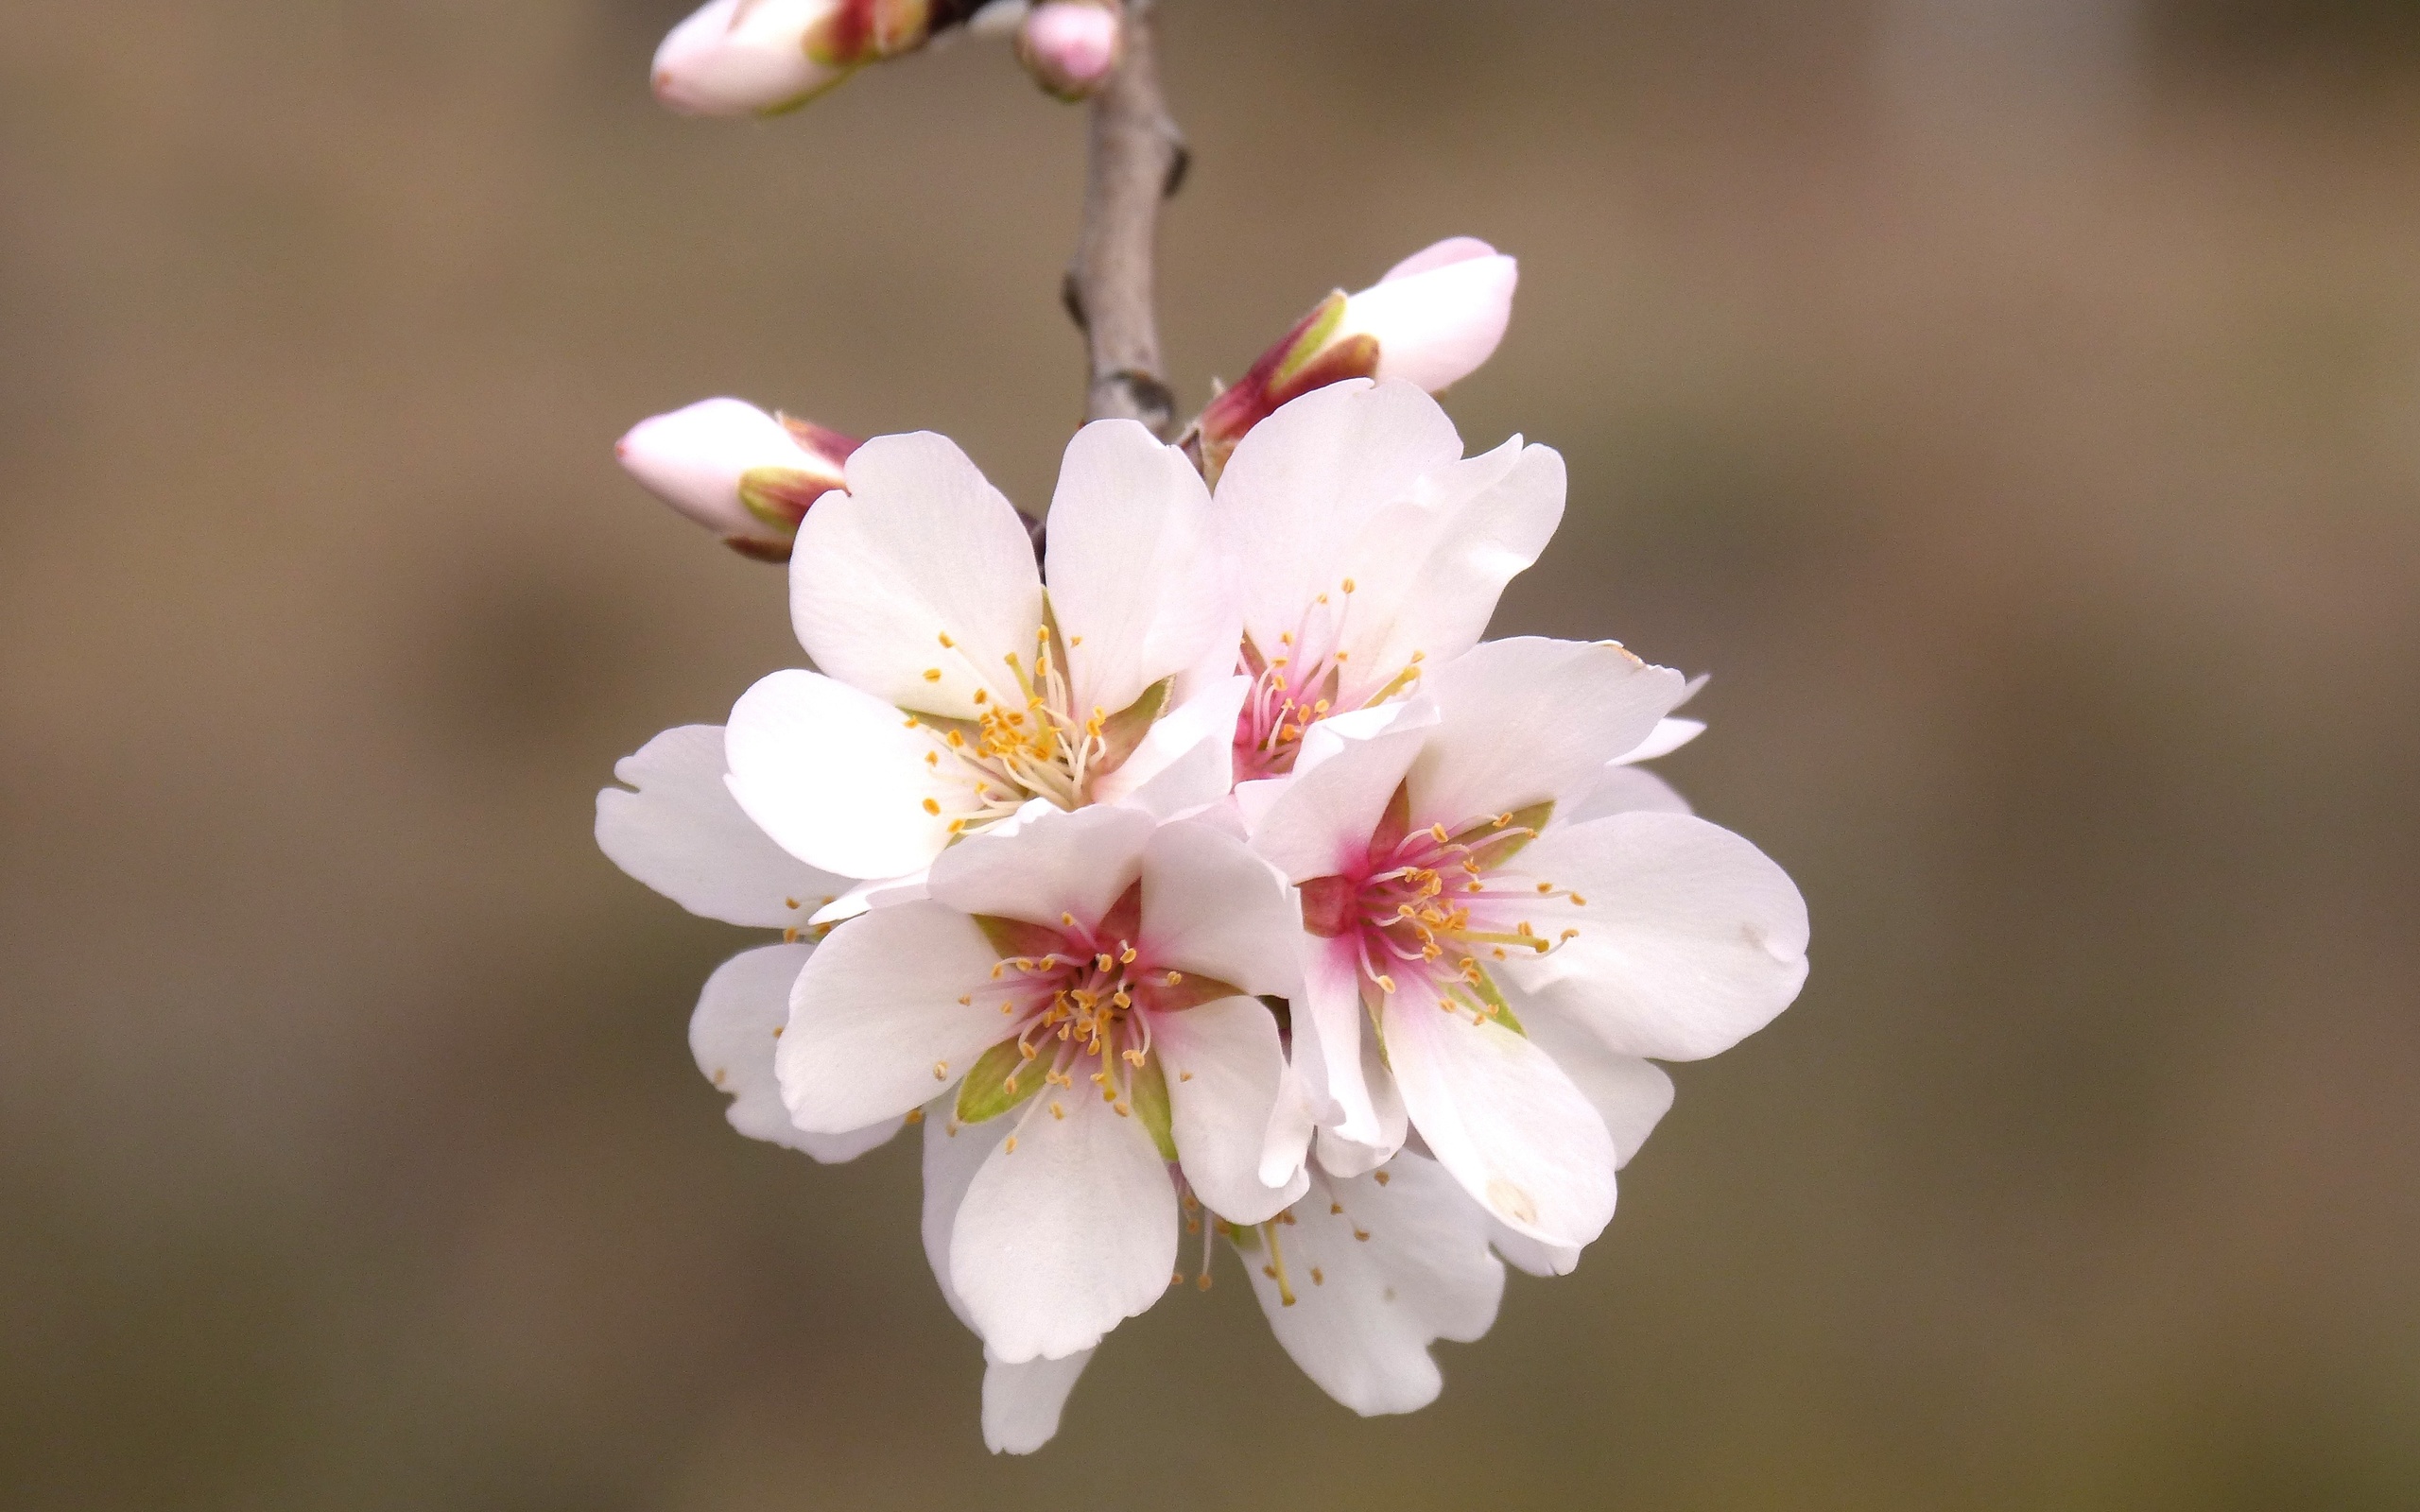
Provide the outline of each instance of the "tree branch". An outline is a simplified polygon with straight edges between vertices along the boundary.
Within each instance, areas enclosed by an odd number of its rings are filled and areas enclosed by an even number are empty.
[[[1181,181],[1187,160],[1181,134],[1165,105],[1154,54],[1150,0],[1126,0],[1122,62],[1091,104],[1087,183],[1078,246],[1064,289],[1069,310],[1087,335],[1089,359],[1088,419],[1133,418],[1167,440],[1175,428],[1174,398],[1165,379],[1154,306],[1156,232],[1160,203]]]

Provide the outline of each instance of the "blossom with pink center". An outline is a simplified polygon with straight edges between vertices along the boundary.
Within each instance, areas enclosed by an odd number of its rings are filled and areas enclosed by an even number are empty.
[[[1184,456],[1131,421],[1089,424],[1070,441],[1050,511],[1046,562],[1037,565],[1022,518],[953,443],[933,434],[875,438],[849,456],[844,490],[821,497],[800,526],[790,571],[792,625],[819,671],[782,670],[757,682],[733,709],[726,744],[731,787],[742,809],[782,847],[816,868],[869,883],[846,895],[826,922],[884,892],[910,896],[924,868],[956,840],[1006,820],[1035,800],[1066,811],[1099,802],[1131,802],[1169,816],[1222,799],[1232,783],[1228,738],[1245,685],[1233,672],[1236,615],[1229,579],[1211,546],[1209,494]]]
[[[1566,478],[1559,454],[1515,438],[1481,455],[1464,458],[1461,438],[1440,405],[1414,385],[1356,382],[1329,386],[1286,405],[1245,438],[1218,485],[1213,518],[1231,561],[1242,616],[1237,669],[1253,680],[1234,734],[1236,780],[1281,776],[1292,769],[1305,731],[1320,720],[1387,703],[1417,692],[1425,670],[1477,644],[1507,583],[1541,553],[1562,517]]]
[[[1599,794],[1609,752],[1638,750],[1685,691],[1683,679],[1614,645],[1520,639],[1485,644],[1429,673],[1420,697],[1381,729],[1326,742],[1288,784],[1245,806],[1253,846],[1301,888],[1305,989],[1294,1002],[1297,1069],[1322,1100],[1321,1160],[1341,1173],[1376,1165],[1416,1129],[1431,1153],[1495,1218],[1565,1263],[1611,1220],[1619,1156],[1613,1129],[1636,1120],[1638,1098],[1669,1097],[1658,1072],[1640,1061],[1712,1056],[1770,1021],[1792,1001],[1806,971],[1805,904],[1786,876],[1744,839],[1684,814],[1628,809],[1570,823],[1556,818]]]
[[[1287,1069],[1277,1021],[1256,996],[1296,991],[1298,913],[1285,884],[1240,842],[1202,823],[1160,823],[1137,809],[1104,807],[1036,816],[950,848],[930,870],[928,898],[881,906],[836,927],[798,975],[775,1065],[792,1124],[809,1134],[838,1134],[903,1117],[955,1087],[940,1138],[991,1143],[951,1218],[944,1288],[995,1359],[1010,1365],[1067,1358],[1156,1299],[1170,1285],[1184,1193],[1233,1223],[1261,1223],[1301,1195],[1305,1129],[1280,1116]]]
[[[1080,100],[1098,91],[1115,69],[1122,52],[1122,20],[1116,0],[1046,0],[1031,8],[1020,24],[1015,43],[1020,60],[1047,92],[1064,100]]]

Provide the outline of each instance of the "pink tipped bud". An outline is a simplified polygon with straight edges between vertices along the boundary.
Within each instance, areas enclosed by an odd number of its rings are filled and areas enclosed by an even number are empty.
[[[715,116],[777,112],[799,106],[867,64],[912,52],[928,43],[936,29],[962,23],[972,0],[711,0],[667,35],[653,60],[654,93],[665,105],[683,113]]]
[[[1045,0],[1028,10],[1017,33],[1017,52],[1028,69],[1048,93],[1065,100],[1081,100],[1096,92],[1116,67],[1122,52],[1122,20],[1114,0]]]
[[[1376,285],[1352,295],[1333,293],[1255,362],[1244,377],[1207,404],[1184,443],[1214,483],[1234,447],[1252,427],[1289,400],[1347,378],[1401,379],[1438,393],[1485,363],[1506,333],[1517,280],[1517,262],[1475,238],[1458,237],[1435,244],[1391,268]]]
[[[717,398],[642,421],[616,443],[616,457],[635,479],[679,511],[719,534],[733,549],[763,560],[786,560],[801,519],[820,496],[843,485],[843,463],[858,443],[808,422],[774,416],[737,399]]]
[[[1408,380],[1433,393],[1442,391],[1484,364],[1499,345],[1508,326],[1518,276],[1516,260],[1474,238],[1457,237],[1437,244],[1395,266],[1374,286],[1351,296],[1332,340],[1342,341],[1366,334],[1378,341],[1377,378]]]

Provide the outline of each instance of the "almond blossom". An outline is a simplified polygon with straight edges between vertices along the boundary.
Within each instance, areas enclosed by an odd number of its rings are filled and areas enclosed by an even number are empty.
[[[931,868],[928,898],[884,905],[837,926],[798,974],[775,1067],[793,1125],[810,1134],[843,1136],[910,1114],[942,1090],[957,1089],[940,1137],[991,1144],[951,1218],[944,1288],[996,1360],[1011,1365],[1067,1358],[1165,1293],[1176,1261],[1180,1189],[1233,1223],[1261,1223],[1304,1192],[1302,1138],[1271,1143],[1287,1071],[1277,1022],[1254,995],[1294,992],[1299,916],[1288,888],[1239,841],[1206,824],[1159,821],[1134,808],[1097,807],[1071,814],[1047,811],[951,848]]]
[[[1670,1091],[1646,1058],[1686,1059],[1714,1055],[1766,1023],[1790,1003],[1806,972],[1805,904],[1784,873],[1743,839],[1685,814],[1634,809],[1558,824],[1601,787],[1608,753],[1639,750],[1685,691],[1684,679],[1613,644],[1519,639],[1487,644],[1428,672],[1421,696],[1378,729],[1318,742],[1289,783],[1244,806],[1253,846],[1302,889],[1305,988],[1294,1004],[1296,1062],[1323,1102],[1320,1159],[1340,1173],[1378,1165],[1416,1129],[1429,1153],[1501,1224],[1545,1247],[1553,1268],[1564,1269],[1613,1216],[1618,1144],[1613,1133]]]
[[[1558,453],[1514,437],[1487,454],[1464,458],[1461,439],[1440,405],[1414,384],[1353,382],[1333,385],[1291,402],[1246,436],[1219,484],[1216,507],[1219,540],[1233,560],[1241,623],[1239,670],[1253,681],[1235,732],[1236,776],[1245,781],[1290,772],[1305,730],[1318,721],[1401,698],[1417,690],[1425,670],[1477,644],[1507,583],[1544,550],[1563,514],[1566,475]]]
[[[639,422],[616,443],[616,458],[637,481],[683,514],[717,532],[735,551],[760,560],[787,561],[800,522],[817,500],[842,485],[844,463],[859,443],[847,436],[793,417],[773,415],[737,399],[717,397]]]
[[[865,905],[891,878],[893,895],[912,896],[915,879],[952,841],[1005,820],[1034,800],[1066,811],[1096,802],[1131,802],[1168,816],[1219,800],[1231,785],[1228,739],[1246,683],[1231,670],[1236,621],[1228,578],[1211,550],[1208,492],[1184,455],[1130,421],[1089,424],[1070,442],[1051,508],[1046,570],[1038,571],[1023,519],[952,442],[931,433],[876,438],[849,456],[844,492],[824,495],[801,524],[790,571],[792,625],[820,671],[780,671],[749,689],[732,712],[727,740],[731,789],[747,814],[785,849],[817,868],[874,885],[849,894],[827,919]]]

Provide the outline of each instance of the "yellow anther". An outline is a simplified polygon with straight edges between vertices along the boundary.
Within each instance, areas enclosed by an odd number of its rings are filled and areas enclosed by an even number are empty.
[[[954,818],[949,823],[948,832],[953,834],[960,833],[965,830],[967,821],[963,818]]]
[[[1121,964],[1132,964],[1137,959],[1137,949],[1131,944],[1126,944],[1119,956]]]
[[[1341,585],[1342,591],[1348,594],[1357,591],[1356,579],[1348,576],[1342,580]]]
[[[936,1080],[945,1080],[947,1074],[947,1063],[943,1061],[938,1061],[934,1063],[933,1074]]]
[[[1330,1211],[1331,1215],[1342,1215],[1343,1210],[1340,1203],[1332,1201]]]
[[[1206,1293],[1208,1290],[1212,1289],[1213,1280],[1211,1275],[1206,1271],[1198,1277],[1196,1284],[1199,1290]]]
[[[937,767],[940,761],[939,753],[935,751],[927,751],[925,755],[925,760],[929,766]]]
[[[1310,1275],[1315,1286],[1323,1284],[1323,1274],[1321,1268],[1316,1266],[1311,1268]]]
[[[937,683],[942,676],[940,668],[927,668],[922,675],[925,681]]]
[[[1102,953],[1096,956],[1095,963],[1098,970],[1104,972],[1110,971],[1114,963],[1113,958],[1108,953]]]
[[[958,1003],[961,1005],[971,1005],[972,1000],[972,993],[959,996]]]
[[[1016,1149],[1018,1141],[1015,1136],[1011,1135],[1004,1143],[1004,1153],[1012,1155]]]
[[[1188,1082],[1193,1079],[1194,1074],[1190,1072],[1181,1072],[1179,1078],[1180,1082]]]
[[[1584,897],[1571,892],[1568,896],[1570,902],[1576,906],[1587,906],[1587,901]]]
[[[1558,938],[1564,941],[1567,941],[1578,936],[1580,933],[1576,928],[1566,928]]]
[[[1377,983],[1385,993],[1392,994],[1397,990],[1396,984],[1391,975],[1381,974],[1376,979]]]
[[[1354,1230],[1354,1238],[1359,1242],[1367,1242],[1371,1237],[1371,1233],[1367,1230],[1357,1227]]]
[[[783,936],[786,943],[796,944],[799,940],[801,933],[797,926],[784,928]]]
[[[974,692],[973,700],[978,706],[987,704],[990,700],[988,691],[984,689],[978,688]]]
[[[1381,1186],[1387,1185],[1391,1179],[1391,1173],[1382,1170],[1374,1174],[1374,1180]]]
[[[1184,978],[1181,972],[1174,971],[1168,971],[1165,976],[1165,983],[1168,986],[1180,985]]]
[[[910,1109],[905,1116],[905,1122],[909,1125],[917,1125],[923,1123],[925,1116],[925,1109],[921,1108],[916,1108]]]
[[[1063,1120],[1065,1116],[1064,1107],[1055,1100],[1050,1105],[1053,1120]]]
[[[928,797],[922,800],[922,806],[929,816],[938,816],[942,811],[936,799]]]

